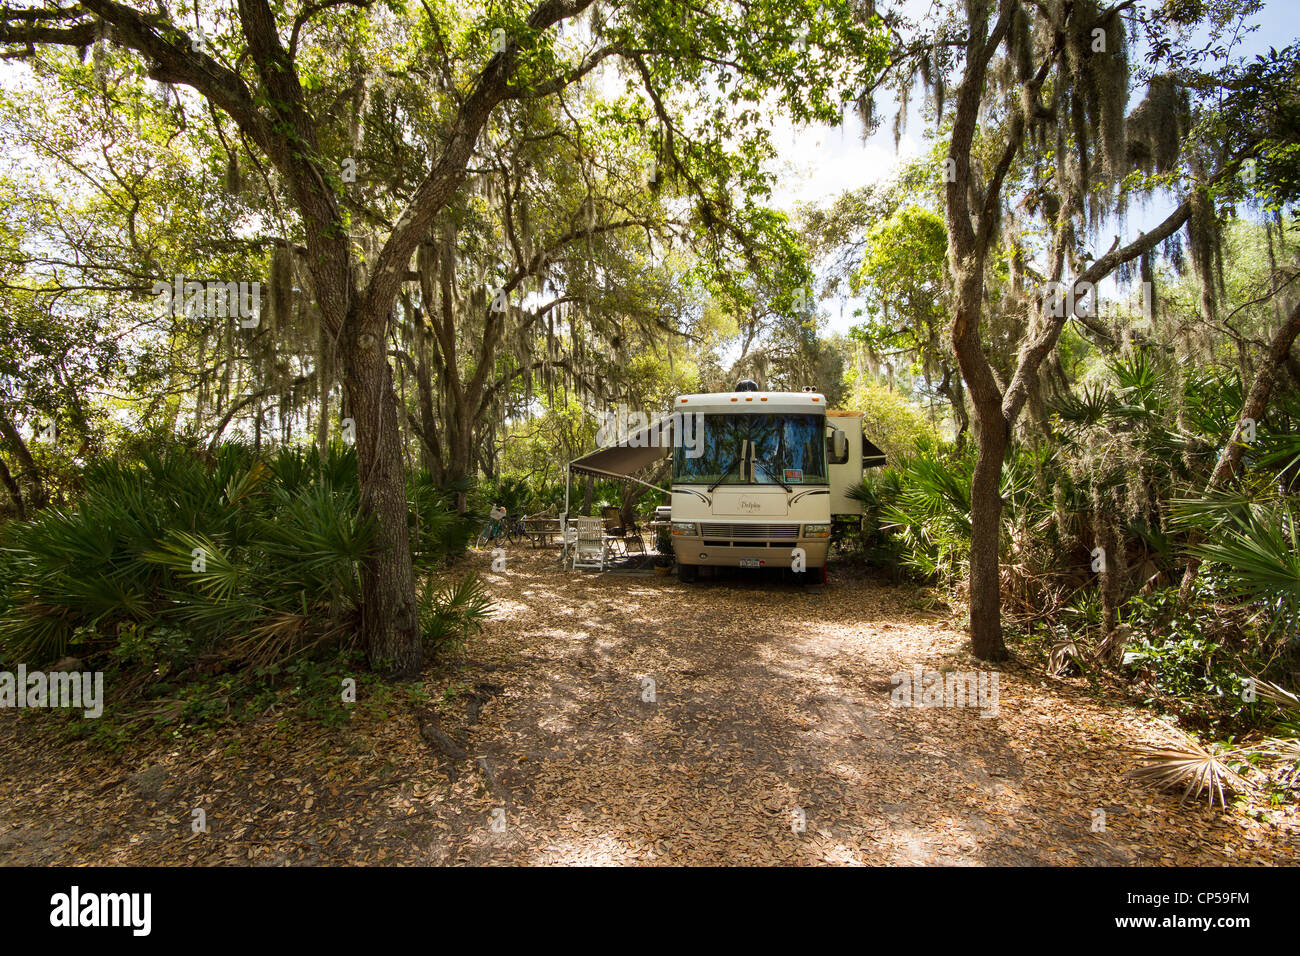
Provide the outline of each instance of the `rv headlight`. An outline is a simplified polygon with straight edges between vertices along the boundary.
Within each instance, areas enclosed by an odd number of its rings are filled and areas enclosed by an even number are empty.
[[[818,524],[805,524],[803,527],[803,536],[807,538],[829,537],[830,533],[830,524],[820,523]]]
[[[698,536],[698,525],[694,522],[673,522],[671,530],[673,535]]]

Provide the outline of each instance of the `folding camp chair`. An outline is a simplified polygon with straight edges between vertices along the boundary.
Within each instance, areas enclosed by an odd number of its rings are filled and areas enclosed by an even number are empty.
[[[622,525],[622,519],[620,509],[614,506],[601,508],[605,534],[613,545],[615,539],[621,546],[625,554],[627,550],[625,535],[625,530]]]
[[[643,529],[634,519],[625,530],[622,537],[625,552],[630,555],[633,545],[639,553],[643,555],[647,553],[643,537]]]
[[[608,559],[608,550],[603,519],[588,517],[578,517],[569,524],[576,532],[573,538],[571,567],[575,569],[580,568],[597,568],[602,571],[606,570]]]

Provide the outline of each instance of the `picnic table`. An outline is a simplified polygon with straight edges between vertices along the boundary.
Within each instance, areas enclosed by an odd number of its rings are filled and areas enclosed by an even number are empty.
[[[551,545],[551,539],[562,534],[560,518],[540,517],[538,518],[525,518],[523,522],[524,532],[535,548]]]

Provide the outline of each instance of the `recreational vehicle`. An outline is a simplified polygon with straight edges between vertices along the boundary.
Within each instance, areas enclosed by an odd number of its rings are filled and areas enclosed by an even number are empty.
[[[789,567],[814,580],[823,579],[834,517],[861,514],[861,504],[847,495],[861,481],[864,468],[884,463],[878,449],[863,439],[861,415],[827,410],[825,396],[817,392],[763,392],[753,382],[740,382],[735,392],[678,396],[674,412],[699,415],[692,421],[704,434],[689,446],[679,440],[672,445],[671,539],[680,579],[692,581],[703,566],[752,568]]]
[[[884,465],[884,455],[862,435],[862,414],[827,410],[825,396],[817,392],[762,392],[754,382],[741,381],[734,392],[678,395],[670,415],[570,464],[571,471],[625,478],[668,457],[671,461],[671,543],[680,579],[694,581],[701,567],[791,568],[804,580],[823,580],[834,518],[861,515],[861,505],[847,494],[861,482],[864,467]]]

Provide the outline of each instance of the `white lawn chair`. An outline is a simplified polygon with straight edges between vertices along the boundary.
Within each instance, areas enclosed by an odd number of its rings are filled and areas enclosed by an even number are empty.
[[[560,562],[561,570],[568,566],[577,541],[577,528],[573,521],[568,519],[567,514],[560,514],[560,531],[561,543]]]
[[[572,568],[597,568],[602,571],[606,569],[608,558],[608,551],[603,519],[588,517],[580,517],[573,520],[569,525],[575,532],[572,549]]]

